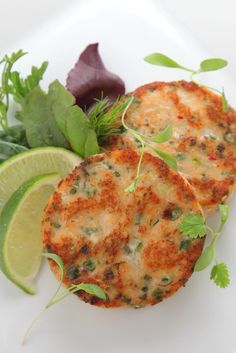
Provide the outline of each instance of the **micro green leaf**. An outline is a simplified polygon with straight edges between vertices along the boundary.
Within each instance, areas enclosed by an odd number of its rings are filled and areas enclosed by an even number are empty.
[[[180,232],[184,235],[188,236],[193,239],[195,239],[199,237],[204,237],[206,233],[206,228],[204,216],[197,214],[190,213],[186,215],[186,216],[179,226]]]
[[[162,143],[167,141],[172,138],[173,132],[172,126],[171,125],[167,125],[159,134],[155,136],[151,139],[153,142]]]
[[[212,243],[211,245],[207,246],[203,251],[201,255],[198,259],[196,263],[195,262],[194,271],[198,272],[203,270],[207,267],[208,267],[211,262],[212,262],[214,255],[214,251]]]
[[[49,253],[42,253],[42,256],[52,260],[57,264],[60,270],[61,278],[62,280],[64,276],[64,264],[62,259],[57,254]]]
[[[77,291],[82,290],[89,294],[93,295],[103,300],[106,300],[107,298],[106,294],[105,293],[101,287],[95,284],[85,283],[81,283],[78,285],[73,285],[71,288],[73,293]]]
[[[205,60],[200,63],[200,67],[199,72],[203,72],[214,71],[221,69],[227,66],[228,64],[229,63],[225,60],[220,58],[210,58]]]
[[[127,188],[126,187],[124,191],[127,192],[133,193],[135,191],[136,187],[139,177],[137,178],[135,178],[135,179]]]
[[[193,73],[194,71],[190,69],[186,68],[182,66],[172,59],[165,55],[161,53],[154,53],[145,57],[144,60],[149,63],[155,65],[167,67],[174,68],[178,68],[183,70],[188,71]]]
[[[176,160],[173,156],[166,152],[165,152],[158,148],[151,148],[157,153],[155,154],[159,155],[168,166],[175,171],[179,170],[178,169]]]
[[[221,222],[222,227],[226,222],[228,218],[229,214],[230,207],[228,206],[230,205],[219,204],[218,207],[219,207]]]
[[[214,281],[216,285],[222,288],[224,288],[228,286],[230,282],[229,272],[226,264],[224,263],[217,263],[212,269],[210,278]]]
[[[222,111],[226,113],[228,111],[229,107],[227,99],[225,93],[224,89],[223,89],[221,94],[222,98]]]

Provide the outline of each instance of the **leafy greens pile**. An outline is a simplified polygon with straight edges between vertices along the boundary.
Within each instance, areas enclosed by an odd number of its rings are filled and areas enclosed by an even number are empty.
[[[13,155],[24,151],[28,148],[47,146],[65,147],[72,150],[83,158],[97,153],[101,150],[99,145],[108,135],[120,132],[119,120],[127,101],[118,102],[118,97],[126,91],[123,81],[118,77],[105,69],[98,52],[98,44],[92,44],[87,47],[81,55],[73,70],[69,73],[67,83],[68,90],[57,80],[53,81],[49,86],[47,93],[39,86],[49,62],[43,62],[39,68],[33,66],[30,73],[26,78],[22,78],[19,72],[14,70],[14,64],[27,53],[20,50],[10,56],[6,55],[0,62],[3,66],[0,89],[0,125],[3,130],[0,133],[0,163]],[[20,106],[14,117],[22,123],[9,127],[8,117],[11,97]],[[78,104],[78,92],[81,93],[83,110]],[[108,94],[109,87],[112,87],[112,94]],[[104,91],[108,95],[103,98]],[[94,86],[98,89],[94,93]],[[71,92],[75,92],[75,97]],[[96,97],[101,99],[96,101]],[[91,107],[88,112],[87,107]]]

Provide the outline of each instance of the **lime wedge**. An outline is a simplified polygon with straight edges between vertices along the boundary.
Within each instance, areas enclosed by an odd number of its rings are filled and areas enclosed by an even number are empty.
[[[41,237],[41,220],[45,206],[49,197],[60,179],[60,174],[52,174],[42,175],[34,177],[22,184],[20,188],[16,191],[13,194],[5,205],[0,216],[0,267],[7,277],[26,292],[30,294],[36,294],[34,279],[39,269],[41,261],[42,244]]]
[[[81,159],[75,154],[65,149],[56,147],[44,147],[40,148],[35,148],[17,155],[0,164],[0,213],[5,204],[11,196],[24,182],[33,177],[39,175],[51,173],[58,173],[62,177],[69,173],[73,168],[81,162]]]

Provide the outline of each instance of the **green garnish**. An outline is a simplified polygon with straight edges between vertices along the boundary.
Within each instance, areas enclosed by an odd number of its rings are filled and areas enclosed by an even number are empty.
[[[58,287],[54,294],[51,298],[47,304],[38,314],[33,320],[26,331],[22,339],[22,344],[24,344],[33,326],[43,313],[52,306],[60,301],[69,295],[78,291],[84,291],[89,294],[93,295],[103,300],[107,300],[107,296],[101,287],[95,284],[85,283],[81,283],[77,285],[73,284],[68,288],[67,288],[62,291],[60,291],[65,272],[64,264],[62,260],[58,255],[51,253],[43,253],[42,256],[52,260],[58,265],[60,272],[60,282]]]
[[[159,134],[151,138],[151,141],[159,143],[162,143],[167,141],[171,139],[173,135],[173,131],[172,126],[168,125],[159,133]]]
[[[145,147],[150,147],[157,155],[163,159],[165,163],[169,165],[169,167],[176,171],[177,171],[177,166],[175,158],[169,154],[157,148],[152,147],[151,142],[161,143],[165,142],[171,138],[173,133],[172,128],[168,125],[159,134],[155,136],[149,141],[148,141],[133,129],[127,126],[125,122],[125,116],[132,103],[135,101],[135,97],[131,96],[129,101],[124,110],[121,118],[122,124],[126,131],[133,136],[136,140],[140,142],[141,148],[140,156],[137,167],[136,174],[133,181],[125,190],[125,192],[134,192],[136,188],[139,179],[141,175],[141,166],[143,158]]]
[[[181,241],[179,248],[181,250],[186,250],[184,251],[188,250],[191,245],[192,242],[191,239],[185,239]]]
[[[236,144],[236,134],[230,131],[227,131],[224,135],[223,137],[225,141],[229,143]]]
[[[222,69],[228,65],[228,63],[226,60],[219,58],[212,58],[204,60],[199,64],[199,68],[196,70],[191,69],[181,65],[167,56],[161,53],[154,53],[144,58],[145,61],[149,63],[154,65],[172,68],[175,68],[183,70],[191,73],[191,81],[193,78],[193,76],[201,73],[219,70],[220,69]],[[222,98],[222,110],[223,112],[227,112],[229,108],[227,100],[225,95],[224,88],[221,91],[217,89],[207,86],[198,83],[194,81],[195,83],[199,85],[217,92],[217,93],[221,94]]]
[[[142,248],[143,246],[143,242],[139,241],[136,246],[135,248],[135,252],[139,252]]]
[[[151,276],[147,274],[144,275],[144,280],[147,281],[151,281],[152,280],[152,276]]]
[[[18,71],[13,71],[13,67],[16,62],[27,53],[22,50],[13,53],[9,56],[5,55],[1,61],[0,59],[0,65],[3,65],[3,68],[1,76],[0,97],[0,124],[3,129],[8,128],[8,122],[7,115],[9,108],[10,95],[12,96],[16,102],[22,105],[25,97],[33,88],[37,87],[42,79],[48,65],[48,62],[43,62],[40,68],[33,66],[29,75],[24,79],[20,75]],[[19,120],[21,115],[19,113],[15,115]]]
[[[161,299],[163,295],[163,293],[162,288],[161,290],[158,286],[157,288],[153,290],[152,294],[153,298],[157,300],[161,300]]]
[[[178,160],[184,160],[186,158],[184,153],[180,152],[177,152],[176,157]]]
[[[174,208],[170,210],[170,219],[174,221],[178,219],[182,214],[182,210],[181,208],[177,206],[177,207]]]
[[[89,260],[86,260],[83,264],[84,269],[90,272],[94,271],[96,267],[96,266],[95,262],[91,259],[87,259]]]
[[[226,264],[222,263],[218,263],[216,255],[216,245],[219,238],[221,234],[223,228],[228,218],[229,212],[229,205],[219,205],[221,223],[218,231],[214,231],[211,227],[206,224],[203,216],[196,214],[188,214],[180,225],[180,229],[181,233],[193,239],[205,236],[207,229],[213,238],[210,244],[203,251],[201,255],[198,259],[193,270],[197,271],[201,271],[210,265],[213,260],[216,262],[212,269],[210,278],[215,282],[215,284],[222,288],[224,288],[228,286],[230,282],[229,273]]]

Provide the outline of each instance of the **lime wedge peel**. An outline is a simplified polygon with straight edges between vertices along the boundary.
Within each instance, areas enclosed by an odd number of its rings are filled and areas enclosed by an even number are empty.
[[[54,147],[44,147],[32,149],[12,157],[0,165],[0,214],[5,204],[14,192],[27,180],[35,176],[51,173],[57,173],[62,177],[69,173],[73,168],[81,162],[81,158],[72,152],[62,148]]]
[[[10,280],[29,294],[36,294],[34,279],[39,269],[41,261],[42,244],[41,239],[41,220],[45,206],[49,197],[60,179],[60,174],[52,173],[34,177],[22,184],[20,188],[16,191],[13,194],[5,205],[0,216],[0,268]]]

